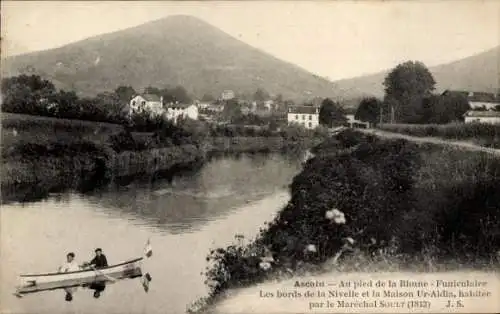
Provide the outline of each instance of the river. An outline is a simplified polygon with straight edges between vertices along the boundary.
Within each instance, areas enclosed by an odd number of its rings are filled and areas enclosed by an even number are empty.
[[[274,154],[216,158],[210,161],[196,172],[176,177],[172,180],[161,180],[150,183],[135,181],[126,186],[105,188],[88,194],[63,193],[51,196],[47,199],[31,203],[13,203],[1,207],[1,282],[0,301],[2,313],[184,313],[189,303],[207,294],[207,289],[204,284],[205,258],[210,249],[235,242],[234,234],[243,234],[246,239],[254,237],[264,222],[272,219],[276,213],[289,199],[287,186],[300,169],[300,161],[281,155]],[[143,269],[152,275],[149,293],[145,293],[139,279],[127,279],[108,285],[99,299],[94,298],[91,290],[79,288],[75,294],[72,302],[65,302],[63,291],[59,290],[30,294],[20,299],[12,295],[19,274],[53,272],[64,262],[66,253],[73,250],[79,263],[91,260],[95,247],[102,247],[110,265],[142,255],[144,245],[150,237],[154,255],[145,261]]]

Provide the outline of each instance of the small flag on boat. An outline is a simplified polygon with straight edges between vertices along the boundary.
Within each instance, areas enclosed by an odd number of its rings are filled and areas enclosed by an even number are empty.
[[[150,245],[150,240],[149,238],[144,249],[144,255],[149,258],[150,257],[151,257],[153,253],[151,243]]]

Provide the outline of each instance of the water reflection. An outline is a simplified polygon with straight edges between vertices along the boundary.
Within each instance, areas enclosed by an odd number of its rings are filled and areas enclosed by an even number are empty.
[[[125,186],[113,187],[86,195],[86,199],[111,216],[124,215],[135,222],[141,221],[145,224],[155,226],[173,234],[199,231],[208,222],[219,219],[228,215],[240,206],[263,198],[283,189],[283,182],[290,182],[299,168],[299,162],[292,163],[279,155],[257,155],[255,156],[240,156],[236,158],[216,158],[209,162],[193,176],[182,176],[149,182],[133,182]]]
[[[112,187],[84,195],[71,193],[55,194],[51,198],[35,203],[5,205],[1,207],[0,236],[2,251],[1,265],[0,300],[4,311],[14,313],[67,313],[71,312],[102,313],[185,313],[186,305],[208,293],[201,274],[207,265],[205,258],[210,249],[232,243],[236,234],[243,234],[247,240],[253,238],[265,221],[269,221],[290,198],[282,186],[289,184],[301,165],[277,155],[272,156],[242,156],[238,159],[226,158],[213,160],[192,175],[151,182],[131,182],[126,186]],[[129,280],[120,280],[115,283],[107,281],[103,290],[79,286],[70,303],[65,301],[66,293],[60,289],[52,292],[31,294],[27,297],[19,299],[12,295],[19,274],[52,272],[63,260],[65,252],[73,251],[78,256],[85,255],[99,247],[104,249],[111,266],[144,254],[144,243],[150,238],[155,250],[154,256],[143,261],[144,272],[151,273],[154,278],[146,294],[141,278]],[[99,291],[99,298],[94,297],[95,291]]]

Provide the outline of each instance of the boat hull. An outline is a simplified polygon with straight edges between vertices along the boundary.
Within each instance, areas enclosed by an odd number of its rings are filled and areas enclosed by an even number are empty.
[[[34,274],[24,275],[20,275],[20,284],[17,288],[16,294],[24,294],[43,291],[50,290],[89,285],[96,282],[103,282],[121,279],[134,278],[142,276],[141,262],[144,258],[138,258],[129,261],[96,270],[92,269],[87,269],[78,271],[61,273]]]

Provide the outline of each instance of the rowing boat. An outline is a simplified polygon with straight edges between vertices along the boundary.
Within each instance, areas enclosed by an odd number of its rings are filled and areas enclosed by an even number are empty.
[[[120,279],[142,277],[141,263],[144,257],[142,257],[127,261],[121,263],[98,269],[86,269],[75,271],[60,273],[30,274],[26,274],[20,275],[20,284],[16,290],[16,294],[24,294],[57,289],[89,285],[93,283],[110,281]]]

